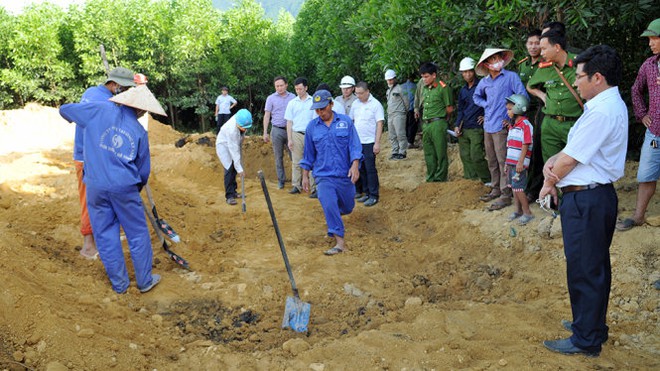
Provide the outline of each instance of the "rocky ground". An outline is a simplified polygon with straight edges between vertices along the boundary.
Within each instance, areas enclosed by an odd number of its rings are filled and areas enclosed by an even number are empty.
[[[505,220],[512,208],[488,213],[477,197],[487,190],[478,182],[463,180],[456,148],[451,147],[450,182],[425,184],[422,151],[410,150],[406,161],[388,161],[389,147],[378,157],[382,202],[369,209],[359,204],[345,220],[349,252],[329,258],[321,253],[334,244],[325,234],[324,218],[318,201],[276,189],[271,147],[255,135],[245,140],[247,212],[223,202],[222,169],[213,147],[196,142],[205,135],[192,135],[181,149],[173,144],[184,135],[153,120],[149,123],[153,170],[150,183],[161,215],[180,233],[182,241],[171,248],[189,261],[193,271],[182,270],[166,257],[153,235],[154,271],[164,277],[159,287],[142,295],[133,284],[126,295],[114,294],[100,262],[81,259],[76,180],[71,155],[73,127],[62,120],[55,109],[29,105],[24,109],[0,113],[0,370],[38,370],[180,370],[297,369],[330,370],[393,369],[397,370],[584,369],[651,370],[660,368],[660,294],[650,284],[659,277],[660,197],[652,200],[647,224],[628,232],[616,232],[612,247],[613,283],[609,313],[610,337],[599,358],[561,356],[545,350],[540,341],[568,336],[559,320],[571,319],[559,222],[534,206],[535,220],[524,228]],[[256,172],[263,168],[302,299],[312,305],[309,332],[301,334],[280,328],[285,299],[292,293]],[[636,162],[627,164],[627,176],[617,183],[622,217],[630,215],[634,206]]]

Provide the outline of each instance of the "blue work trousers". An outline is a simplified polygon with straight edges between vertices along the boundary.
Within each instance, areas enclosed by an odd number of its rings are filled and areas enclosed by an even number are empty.
[[[345,230],[341,216],[346,215],[351,213],[355,205],[355,188],[349,177],[342,178],[332,177],[318,177],[316,181],[318,198],[324,213],[328,230],[328,236],[332,237],[336,235],[343,238]]]
[[[588,190],[564,193],[560,208],[562,230],[567,269],[567,281],[573,317],[571,342],[576,346],[589,351],[600,352],[602,343],[608,338],[608,328],[606,319],[611,283],[611,268],[609,251],[616,222],[618,199],[614,187],[610,184]]]
[[[90,219],[94,233],[94,239],[101,259],[114,291],[121,294],[129,288],[129,280],[120,237],[120,224],[124,231],[128,242],[138,288],[140,289],[148,287],[152,282],[152,261],[153,255],[150,237],[146,222],[145,213],[137,185],[134,191],[125,192],[114,192],[104,191],[87,185],[87,202]]]

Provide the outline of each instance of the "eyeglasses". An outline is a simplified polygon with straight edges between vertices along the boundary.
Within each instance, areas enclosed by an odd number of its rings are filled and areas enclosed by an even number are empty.
[[[584,77],[586,77],[589,75],[585,73],[581,74],[576,74],[575,79],[576,80],[580,79]]]
[[[549,194],[547,194],[544,198],[535,200],[537,204],[538,203],[541,209],[549,213],[554,219],[558,216],[557,212],[550,207],[551,201],[551,197],[553,197]]]

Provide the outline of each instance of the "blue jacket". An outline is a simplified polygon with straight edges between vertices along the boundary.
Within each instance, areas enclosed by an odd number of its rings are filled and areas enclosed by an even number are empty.
[[[139,190],[147,183],[150,171],[150,156],[147,131],[137,122],[135,110],[129,107],[117,105],[109,101],[96,101],[92,102],[67,104],[61,106],[60,111],[61,116],[70,122],[75,122],[84,132],[84,175],[83,179],[87,186],[107,191],[119,192],[134,190],[136,186]]]
[[[113,96],[112,92],[103,85],[100,85],[88,88],[83,94],[81,98],[81,103],[93,101],[106,101]],[[83,150],[84,138],[83,134],[83,130],[78,126],[76,126],[75,130],[73,159],[80,162],[84,161]]]
[[[455,127],[458,127],[463,120],[462,129],[472,129],[481,128],[477,121],[479,116],[484,116],[484,109],[473,102],[473,95],[479,82],[478,78],[470,89],[466,83],[459,92],[458,98],[457,109],[458,112]]]
[[[300,162],[300,167],[306,170],[313,170],[314,178],[329,177],[348,177],[349,170],[353,161],[362,159],[362,146],[353,122],[348,116],[334,112],[333,121],[329,127],[318,117],[310,121],[306,129],[303,158]]]

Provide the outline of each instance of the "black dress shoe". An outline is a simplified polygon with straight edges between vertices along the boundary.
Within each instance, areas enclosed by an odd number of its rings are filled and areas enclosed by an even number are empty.
[[[542,343],[548,349],[554,352],[560,353],[565,355],[582,354],[591,357],[595,357],[599,356],[599,352],[590,351],[577,347],[571,342],[570,338],[555,340],[547,340]]]
[[[318,197],[317,191],[313,191],[309,196],[309,198],[317,199]]]
[[[401,159],[406,159],[407,155],[405,154],[398,154],[398,159],[403,160]]]
[[[299,189],[298,188],[294,186],[289,192],[291,194],[297,194],[301,193]]]

